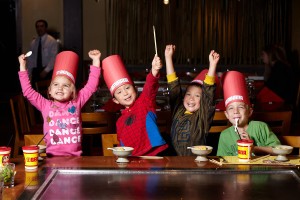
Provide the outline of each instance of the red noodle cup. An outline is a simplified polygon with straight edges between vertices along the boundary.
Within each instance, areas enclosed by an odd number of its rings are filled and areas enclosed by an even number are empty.
[[[38,154],[39,148],[38,146],[23,146],[22,148],[24,156],[25,168],[25,170],[36,170],[38,167],[38,158],[39,152]]]
[[[238,150],[238,154],[239,162],[249,162],[251,160],[252,148],[253,144],[253,140],[247,139],[240,139],[242,140],[237,140]]]
[[[2,165],[9,163],[10,161],[10,157],[11,149],[10,147],[2,146],[0,148],[0,166],[4,166]]]

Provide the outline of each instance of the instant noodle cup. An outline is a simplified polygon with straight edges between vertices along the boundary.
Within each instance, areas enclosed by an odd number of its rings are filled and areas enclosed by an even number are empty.
[[[10,147],[2,146],[0,148],[0,166],[2,166],[8,163],[9,163],[10,159],[11,148]]]
[[[249,162],[251,160],[252,148],[253,144],[253,140],[247,139],[240,139],[242,140],[237,140],[238,150],[238,154],[239,162]]]
[[[25,168],[25,170],[36,170],[38,168],[38,164],[39,148],[38,146],[23,146],[22,148],[24,156]]]

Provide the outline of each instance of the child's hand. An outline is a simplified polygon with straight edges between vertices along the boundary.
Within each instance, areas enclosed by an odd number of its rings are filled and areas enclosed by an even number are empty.
[[[100,59],[101,55],[101,52],[100,51],[95,49],[95,50],[88,51],[90,52],[88,53],[90,58],[94,60],[95,59]]]
[[[153,76],[157,77],[156,76],[158,75],[159,71],[162,67],[162,63],[160,58],[156,55],[155,56],[152,62],[152,72]]]
[[[244,130],[239,133],[240,134],[240,138],[243,139],[250,139],[249,134]]]
[[[89,57],[93,60],[93,66],[100,67],[100,62],[101,52],[98,50],[92,50],[88,52]]]
[[[209,60],[210,64],[215,65],[218,63],[220,57],[218,53],[213,50],[212,50],[209,55]]]
[[[176,46],[174,45],[166,45],[165,52],[165,58],[171,58],[173,55],[175,51]]]
[[[21,54],[18,58],[20,66],[20,71],[26,71],[26,59],[25,54]]]

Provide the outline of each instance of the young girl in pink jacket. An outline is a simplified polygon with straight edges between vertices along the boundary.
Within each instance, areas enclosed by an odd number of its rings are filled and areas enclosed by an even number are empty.
[[[85,86],[77,92],[75,85],[79,58],[77,54],[71,51],[64,51],[58,54],[56,58],[52,78],[48,91],[49,100],[45,98],[31,87],[26,64],[26,58],[24,54],[19,55],[20,71],[18,72],[23,94],[42,114],[43,120],[43,132],[45,136],[46,150],[47,156],[80,156],[82,153],[82,149],[81,145],[82,137],[81,109],[97,89],[99,83],[100,71],[100,60],[101,54],[99,50],[91,50],[88,54],[93,61],[92,65],[90,67],[90,72],[88,80]]]

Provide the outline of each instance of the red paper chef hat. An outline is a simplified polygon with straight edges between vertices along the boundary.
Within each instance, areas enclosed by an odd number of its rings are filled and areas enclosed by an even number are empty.
[[[52,76],[52,80],[58,75],[67,77],[68,78],[75,84],[77,73],[79,57],[77,54],[71,51],[63,51],[58,54],[57,54],[54,66],[53,74]]]
[[[208,74],[208,69],[205,69],[203,70],[196,76],[192,82],[196,82],[202,85],[203,85],[203,83],[205,79],[207,72]],[[217,75],[218,74],[215,74],[215,78],[216,90],[216,97],[217,99],[220,93],[221,87],[219,79]]]
[[[241,73],[237,71],[228,71],[224,74],[223,75],[222,79],[223,81],[223,90],[224,94],[225,106],[226,108],[230,103],[235,102],[243,102],[251,106],[248,94],[248,92],[244,75]]]
[[[103,76],[105,82],[112,96],[113,96],[116,89],[121,86],[126,84],[130,84],[134,85],[126,69],[120,56],[118,55],[111,55],[103,60],[102,62]]]
[[[202,85],[203,85],[203,82],[207,73],[208,73],[208,69],[205,69],[203,70],[196,76],[192,82],[196,82]]]

